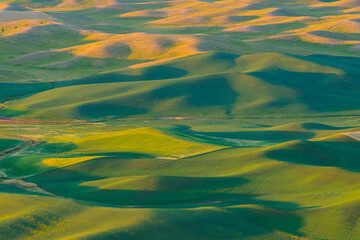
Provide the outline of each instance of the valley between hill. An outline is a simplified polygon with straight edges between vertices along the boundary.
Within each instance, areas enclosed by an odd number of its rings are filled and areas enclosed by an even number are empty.
[[[0,8],[0,239],[89,239],[154,240],[311,239],[360,239],[360,133],[360,1],[356,0],[196,0],[169,0],[159,1],[135,0],[1,0]]]

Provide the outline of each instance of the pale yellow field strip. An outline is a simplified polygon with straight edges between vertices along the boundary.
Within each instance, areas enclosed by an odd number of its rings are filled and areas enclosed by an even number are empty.
[[[352,132],[350,133],[343,133],[346,135],[360,141],[360,132]]]

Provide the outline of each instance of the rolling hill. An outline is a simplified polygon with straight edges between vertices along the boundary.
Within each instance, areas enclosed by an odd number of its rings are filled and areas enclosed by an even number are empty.
[[[197,240],[281,240],[286,239],[339,240],[360,238],[360,166],[358,161],[360,154],[360,0],[45,0],[0,0],[0,239],[52,239]]]
[[[191,56],[148,67],[135,68],[100,74],[87,78],[52,83],[51,89],[24,98],[11,100],[6,105],[13,106],[19,106],[51,112],[70,118],[81,119],[94,119],[119,118],[137,116],[188,116],[226,118],[233,117],[242,117],[249,118],[275,116],[280,117],[298,116],[296,117],[351,115],[358,114],[358,72],[359,62],[358,58],[336,57],[329,58],[323,55],[313,55],[305,57],[294,55],[287,55],[275,53],[268,53],[248,55],[237,55],[225,53],[205,53],[200,55]],[[35,88],[36,84],[24,84],[30,90]],[[199,65],[199,68],[193,69],[193,65]]]

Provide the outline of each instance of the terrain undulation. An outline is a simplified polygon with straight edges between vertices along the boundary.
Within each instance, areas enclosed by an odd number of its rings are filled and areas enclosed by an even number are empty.
[[[355,240],[360,238],[360,0],[355,0],[152,0],[0,0],[0,239],[86,239],[157,240],[310,239]]]

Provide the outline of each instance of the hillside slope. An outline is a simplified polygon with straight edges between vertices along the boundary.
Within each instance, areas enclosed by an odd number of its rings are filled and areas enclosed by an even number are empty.
[[[93,240],[310,240],[360,240],[360,0],[0,0],[0,239],[19,240],[27,239],[46,240],[80,239]]]
[[[242,56],[224,53],[205,53],[147,67],[112,72],[81,79],[54,83],[52,89],[17,100],[9,102],[9,106],[22,106],[52,112],[72,118],[84,119],[122,118],[136,116],[188,116],[226,118],[233,117],[267,117],[272,116],[283,117],[296,116],[300,117],[315,116],[358,115],[359,104],[357,90],[360,86],[358,69],[360,65],[358,58],[332,57],[324,55],[314,55],[305,57],[272,53],[267,53]]]

